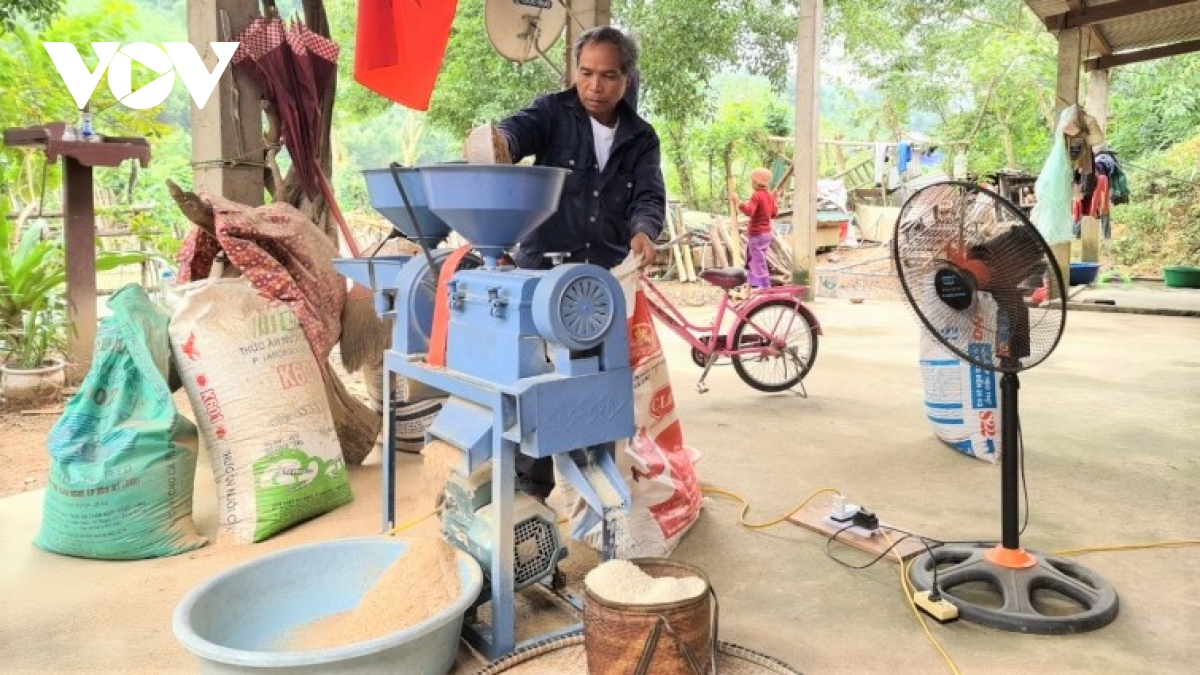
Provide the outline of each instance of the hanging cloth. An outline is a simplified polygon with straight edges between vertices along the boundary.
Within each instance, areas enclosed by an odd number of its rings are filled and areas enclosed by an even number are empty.
[[[437,76],[441,66],[456,8],[456,0],[359,0],[356,33],[354,76],[359,83],[393,101],[416,110],[427,110]]]

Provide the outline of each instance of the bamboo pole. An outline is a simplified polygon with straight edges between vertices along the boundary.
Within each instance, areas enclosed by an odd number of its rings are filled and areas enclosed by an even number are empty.
[[[732,261],[734,266],[741,267],[744,263],[740,243],[739,212],[738,208],[730,199],[730,204],[731,222],[730,220],[731,234],[727,240],[729,247]],[[727,175],[727,185],[730,195],[736,194],[735,178],[731,175]]]
[[[678,245],[681,247],[681,253],[684,259],[683,269],[686,273],[686,281],[693,282],[697,280],[697,275],[691,253],[691,246],[689,241],[685,241]],[[678,203],[673,203],[671,207],[676,216],[677,228],[680,234],[684,234],[688,231],[684,220],[682,204]]]
[[[683,257],[680,252],[678,243],[673,243],[669,249],[669,255],[673,262],[679,281],[687,281],[686,273],[683,267]],[[665,225],[668,235],[669,240],[674,240],[678,235],[676,225],[674,220],[671,216],[670,210],[668,210]]]

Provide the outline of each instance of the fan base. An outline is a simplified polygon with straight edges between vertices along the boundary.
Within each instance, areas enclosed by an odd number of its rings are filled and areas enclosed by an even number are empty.
[[[1106,626],[1116,618],[1119,609],[1117,593],[1112,586],[1089,570],[1068,559],[1040,554],[1035,556],[1020,549],[1005,549],[984,545],[937,548],[915,558],[909,570],[909,578],[919,591],[933,588],[935,567],[939,594],[959,609],[961,619],[1000,630],[1047,635],[1083,633]],[[1034,563],[1026,568],[993,562],[997,550],[1003,551],[1002,559],[1025,556]]]
[[[985,553],[985,558],[990,562],[999,567],[1011,569],[1026,569],[1037,565],[1037,558],[1022,548],[1010,549],[1000,546],[996,546]]]

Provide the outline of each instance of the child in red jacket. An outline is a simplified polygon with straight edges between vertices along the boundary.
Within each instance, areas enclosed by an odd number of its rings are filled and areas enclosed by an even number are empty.
[[[747,253],[748,283],[753,288],[768,288],[770,284],[767,256],[773,237],[773,231],[771,221],[778,213],[777,203],[769,188],[772,175],[767,168],[756,168],[749,173],[754,192],[748,201],[742,202],[732,189],[729,196],[733,205],[750,218],[747,230]]]

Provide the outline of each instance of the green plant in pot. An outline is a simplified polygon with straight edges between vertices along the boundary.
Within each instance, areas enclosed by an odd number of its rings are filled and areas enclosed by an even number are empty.
[[[56,400],[63,386],[63,351],[69,326],[63,295],[66,275],[62,238],[48,238],[40,225],[28,226],[18,233],[3,215],[8,209],[7,203],[0,199],[0,384],[8,407],[30,407]],[[138,252],[98,252],[96,270],[101,271],[145,260],[146,254]]]

